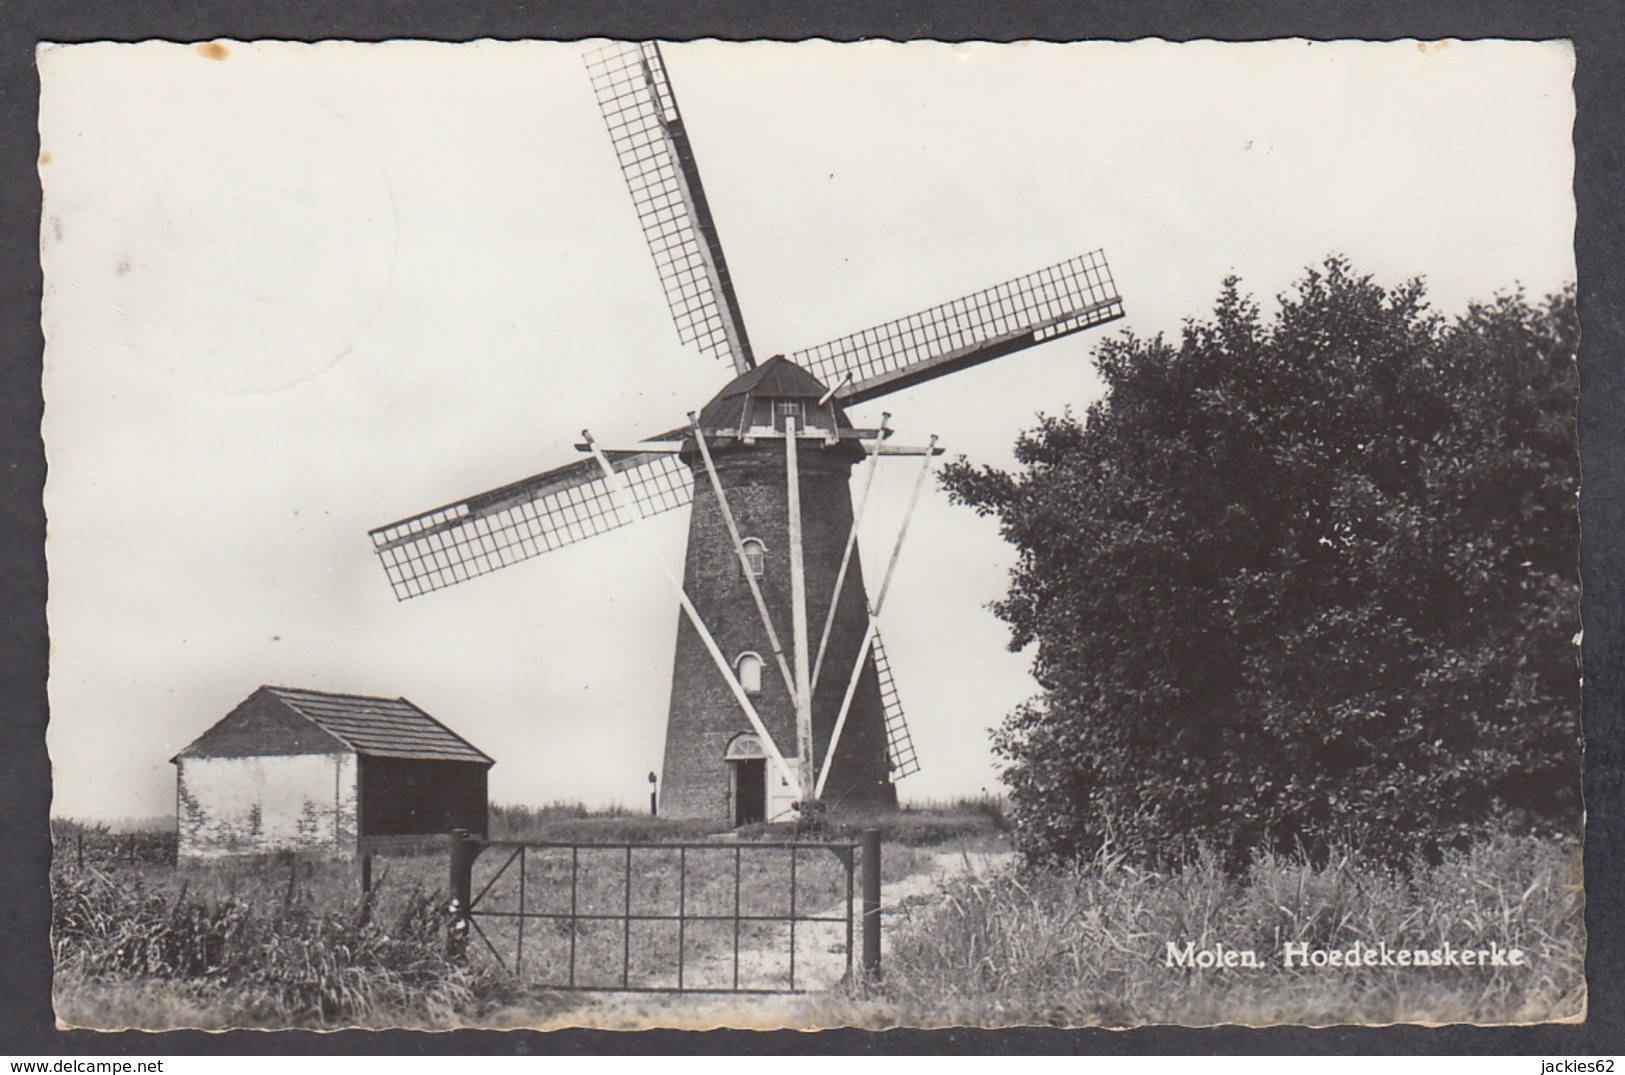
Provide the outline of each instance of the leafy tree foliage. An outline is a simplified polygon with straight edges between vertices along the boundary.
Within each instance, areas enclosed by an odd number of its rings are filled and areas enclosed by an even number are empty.
[[[1178,343],[1127,336],[1104,342],[1094,358],[1108,391],[1086,416],[1045,417],[1016,443],[1017,472],[953,463],[943,478],[954,499],[997,519],[1020,555],[1009,594],[995,609],[1013,630],[1012,649],[1035,643],[1039,695],[1009,716],[995,737],[1024,850],[1040,859],[1091,853],[1107,840],[1151,860],[1181,855],[1203,842],[1242,860],[1255,850],[1355,846],[1397,859],[1465,840],[1490,827],[1576,832],[1579,815],[1576,379],[1573,289],[1538,303],[1506,295],[1449,322],[1428,309],[1420,281],[1385,289],[1334,257],[1294,285],[1269,323],[1229,278],[1210,320],[1188,323]]]

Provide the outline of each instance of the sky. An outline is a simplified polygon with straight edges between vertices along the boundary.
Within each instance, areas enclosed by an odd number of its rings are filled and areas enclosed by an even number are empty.
[[[412,699],[494,757],[492,800],[636,805],[660,762],[678,606],[659,565],[630,527],[403,604],[394,599],[366,535],[371,528],[573,460],[581,429],[612,445],[670,429],[729,380],[729,369],[679,344],[591,91],[579,42],[220,43],[41,46],[41,219],[53,814],[103,820],[173,812],[173,756],[262,683]],[[1042,414],[1084,409],[1101,394],[1089,354],[1103,336],[1171,334],[1211,309],[1227,273],[1265,304],[1332,252],[1388,284],[1423,275],[1441,313],[1519,286],[1541,295],[1573,279],[1572,51],[1561,42],[682,44],[663,48],[756,353],[792,352],[1103,247],[1124,300],[1125,319],[854,407],[860,425],[889,410],[900,443],[938,435],[950,455],[1008,467],[1015,438]],[[880,623],[923,770],[898,786],[914,803],[999,789],[988,731],[1037,688],[989,604],[1004,594],[1015,554],[996,526],[930,488],[915,515]],[[888,557],[916,464],[898,459],[881,467],[860,540],[872,574]],[[644,522],[666,562],[681,564],[686,511]]]

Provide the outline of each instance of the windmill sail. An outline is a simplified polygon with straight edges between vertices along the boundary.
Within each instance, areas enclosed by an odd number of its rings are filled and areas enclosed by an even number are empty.
[[[871,650],[879,682],[888,746],[888,758],[893,782],[921,770],[880,634],[877,629],[873,637]]]
[[[852,378],[837,394],[844,404],[853,404],[1124,316],[1121,299],[1102,252],[1097,250],[926,310],[793,354],[789,359],[831,386]]]
[[[618,510],[611,491],[596,461],[588,458],[370,531],[376,551],[399,601],[438,590],[635,521]],[[613,453],[612,466],[627,478],[641,516],[647,516],[687,505],[692,497],[691,473],[674,452]]]
[[[680,114],[656,44],[616,42],[589,53],[587,62],[592,84],[657,270],[681,341],[732,364],[739,374],[755,365],[721,247]]]

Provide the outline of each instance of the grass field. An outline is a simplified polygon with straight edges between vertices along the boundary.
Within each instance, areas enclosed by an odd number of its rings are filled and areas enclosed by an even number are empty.
[[[935,899],[911,909],[911,921],[895,933],[884,992],[891,1016],[916,1025],[946,1023],[1092,1025],[1182,1024],[1513,1023],[1576,1019],[1584,1013],[1584,903],[1578,850],[1533,838],[1502,838],[1404,873],[1374,867],[1348,855],[1323,864],[1270,856],[1257,857],[1244,877],[1229,877],[1208,859],[1169,875],[1136,871],[1109,853],[1067,869],[953,882]],[[1521,950],[1524,966],[1347,967],[1283,965],[1285,945],[1346,953],[1358,942],[1365,947]],[[1255,950],[1261,966],[1202,969],[1170,964],[1168,944]]]
[[[577,984],[675,986],[677,946],[683,947],[687,986],[731,986],[736,949],[746,954],[739,984],[773,989],[789,985],[788,924],[772,922],[718,923],[651,923],[530,921],[521,940],[516,919],[480,918],[465,962],[446,958],[446,929],[450,879],[444,846],[376,854],[371,893],[362,893],[358,864],[287,857],[175,866],[173,834],[112,835],[98,826],[54,824],[57,853],[52,873],[55,998],[59,1019],[80,1027],[464,1025],[500,1008],[544,1014],[578,1002],[536,990],[538,982],[563,982],[571,966]],[[634,852],[630,865],[620,848],[530,849],[524,856],[527,912],[603,914],[778,915],[790,912],[790,869],[799,914],[844,914],[847,874],[834,854],[814,848],[790,855],[765,841],[820,838],[785,826],[768,827],[714,848],[664,848],[663,842],[700,841],[719,826],[638,816],[594,816],[573,807],[493,810],[492,837],[507,840],[653,843]],[[521,870],[509,861],[511,849],[497,845],[477,859],[472,885],[485,912],[517,911]],[[882,878],[893,881],[918,868],[915,850],[895,841],[882,854]],[[805,925],[795,950],[803,984],[815,961],[844,969],[845,950],[809,952]],[[515,975],[522,943],[525,973]]]
[[[985,796],[975,798],[925,802],[878,815],[833,812],[813,825],[813,835],[841,838],[856,837],[864,828],[879,828],[886,843],[914,847],[974,843],[1004,847],[1010,826],[1001,798]],[[491,813],[491,838],[495,840],[687,840],[717,833],[723,826],[715,821],[674,820],[616,810],[594,811],[579,803],[559,802],[537,807],[494,804]],[[808,831],[792,823],[749,825],[738,832],[744,839],[786,839]]]
[[[1577,850],[1527,838],[1498,840],[1405,873],[1372,867],[1351,856],[1320,864],[1263,856],[1240,878],[1205,860],[1173,873],[1138,872],[1110,854],[1068,868],[1029,872],[971,869],[1005,846],[998,804],[942,804],[878,819],[830,819],[821,830],[836,837],[871,822],[886,833],[882,870],[888,893],[886,974],[880,985],[792,998],[733,998],[724,1003],[549,991],[536,986],[574,960],[579,983],[673,985],[679,944],[689,985],[727,985],[735,942],[732,924],[587,922],[529,921],[524,935],[526,974],[511,974],[519,940],[514,920],[480,919],[500,962],[472,937],[466,962],[446,958],[448,873],[444,850],[384,855],[375,861],[373,891],[361,893],[357,865],[284,859],[174,867],[172,839],[103,833],[85,841],[71,825],[56,826],[58,858],[52,874],[56,1010],[65,1023],[100,1027],[584,1025],[1094,1025],[1250,1023],[1518,1022],[1573,1018],[1583,1013],[1583,908]],[[679,901],[689,914],[726,913],[735,905],[732,859],[740,859],[739,907],[748,915],[786,912],[789,860],[760,841],[816,835],[767,826],[709,850],[651,847],[635,851],[629,872],[624,850],[529,850],[525,861],[526,909],[564,913],[572,896],[578,912],[662,914]],[[493,837],[524,840],[693,841],[708,827],[641,817],[604,817],[562,807],[494,810]],[[1497,946],[1527,953],[1522,967],[1338,968],[1281,966],[1284,944],[1343,951],[1357,942],[1414,948]],[[844,907],[846,878],[834,855],[816,849],[796,856],[797,908],[822,913]],[[846,958],[840,925],[802,926],[795,943],[801,984],[834,985]],[[745,974],[782,986],[789,949],[782,923],[744,922],[739,931]],[[473,885],[491,911],[517,908],[517,861],[496,878],[511,852],[493,846],[477,861]],[[1256,951],[1257,968],[1169,966],[1168,943]],[[927,874],[961,855],[969,875],[940,883]]]

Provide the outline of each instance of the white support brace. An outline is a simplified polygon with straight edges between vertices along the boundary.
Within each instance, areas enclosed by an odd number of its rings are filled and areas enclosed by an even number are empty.
[[[792,609],[792,634],[794,650],[795,702],[800,787],[804,789],[811,785],[814,772],[809,653],[805,572],[798,460],[797,456],[798,424],[793,416],[786,416],[786,454]]]
[[[933,434],[930,438],[927,449],[922,459],[922,464],[911,493],[909,504],[899,528],[899,532],[878,594],[874,604],[874,613],[877,614],[882,607],[900,555],[901,549],[927,475],[930,471],[936,452],[937,435]]]
[[[743,542],[696,414],[690,411],[689,417],[703,461],[729,535],[758,611],[769,642],[793,705],[798,705],[798,690],[755,574],[752,570]]]
[[[857,539],[862,518],[878,464],[880,448],[888,434],[889,413],[883,413],[865,469],[865,476],[859,500],[848,535],[812,672],[811,690],[816,691],[840,599]]]
[[[924,448],[899,445],[882,444],[877,450],[877,454],[884,456],[918,456],[927,454],[936,455],[942,455],[944,450],[936,448]]]
[[[851,382],[853,378],[852,372],[848,371],[839,383],[828,389],[825,393],[818,401],[817,406],[822,407],[828,405],[838,392]]]
[[[914,485],[908,507],[898,533],[881,587],[873,606],[869,610],[869,619],[822,765],[813,792],[815,798],[821,798],[863,669],[871,649],[878,626],[878,614],[883,605],[909,525],[927,474],[932,464],[937,437],[933,434]]]
[[[760,737],[766,750],[786,774],[792,773],[789,766],[723,654],[686,593],[680,579],[673,573],[644,527],[633,527],[643,539],[651,555],[677,593],[681,606],[754,730]],[[633,518],[640,520],[644,517],[622,474],[616,473],[605,455],[593,441],[589,432],[583,429],[583,438],[602,470],[620,509]],[[791,776],[796,782],[796,794],[799,799],[804,786],[797,772]]]
[[[814,797],[821,796],[833,761],[838,743],[850,710],[866,659],[871,649],[877,625],[874,610],[871,608],[868,624],[860,646],[856,663],[845,692],[827,751],[815,785]]]

